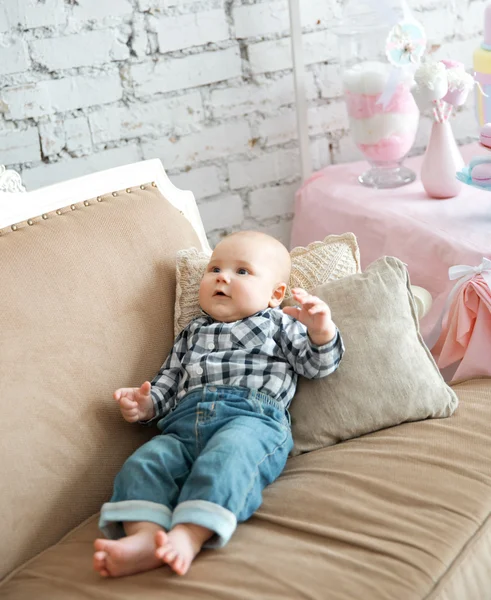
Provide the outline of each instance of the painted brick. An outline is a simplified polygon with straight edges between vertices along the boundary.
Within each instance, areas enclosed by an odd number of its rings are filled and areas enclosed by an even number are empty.
[[[42,3],[37,0],[9,0],[6,4],[7,13],[8,15],[10,10],[10,18],[12,25],[19,24],[22,28],[27,29],[42,27],[49,27],[62,25],[66,23],[67,17],[65,8],[65,4],[63,0],[44,0]]]
[[[3,100],[8,105],[7,119],[21,119],[77,109],[93,105],[104,104],[119,100],[122,96],[122,89],[119,75],[107,74],[103,76],[95,78],[83,76],[44,81],[38,83],[12,88],[5,88],[2,94]]]
[[[474,107],[472,103],[466,103],[456,114],[452,116],[450,121],[454,135],[458,139],[466,139],[474,142],[479,133],[479,129],[476,117],[474,111]],[[427,141],[429,140],[429,132],[428,134]]]
[[[22,40],[18,40],[5,47],[0,44],[0,75],[4,75],[24,71],[28,69],[30,65],[30,63],[25,42]]]
[[[420,21],[425,29],[427,37],[429,43],[442,43],[447,37],[451,35],[455,29],[455,15],[452,11],[439,9],[437,10],[430,10],[422,12],[418,17]]]
[[[294,209],[295,194],[300,184],[295,183],[287,185],[262,188],[251,192],[249,196],[249,205],[251,216],[261,219],[269,218],[275,216],[293,213]]]
[[[341,72],[340,66],[336,64],[332,65],[330,64],[324,65],[316,65],[314,68],[315,77],[319,84],[322,98],[337,98],[343,96],[343,90]]]
[[[114,60],[123,60],[129,57],[129,50],[127,46],[117,41],[115,32],[110,30],[98,30],[55,38],[41,39],[32,41],[30,45],[32,59],[51,70],[65,69],[84,66],[90,66],[110,62]]]
[[[150,62],[132,66],[131,73],[135,88],[135,95],[139,97],[176,90],[185,89],[222,81],[240,76],[242,71],[240,54],[238,48],[234,47],[225,50],[196,54],[180,58],[171,58],[163,59],[156,63]]]
[[[474,35],[477,31],[481,31],[483,28],[483,18],[485,9],[487,2],[475,2],[468,3],[465,10],[465,17],[456,22],[460,35],[470,36]]]
[[[62,119],[54,119],[39,124],[39,128],[43,155],[46,157],[55,155],[61,152],[65,146],[66,140],[65,127]]]
[[[250,137],[250,130],[248,124],[240,122],[234,122],[214,127],[210,127],[198,133],[188,135],[174,141],[167,139],[142,144],[143,155],[145,159],[157,157],[161,159],[166,169],[188,166],[207,160],[213,160],[248,151],[248,144]]]
[[[173,184],[180,189],[192,191],[196,199],[200,199],[220,193],[220,182],[217,167],[204,167],[194,169],[182,174],[170,176],[170,178]]]
[[[478,36],[467,40],[454,40],[446,42],[438,52],[437,57],[438,59],[447,58],[453,58],[457,57],[464,65],[467,70],[472,70],[473,66],[473,52],[479,47],[482,42],[482,37]]]
[[[192,6],[197,4],[202,5],[204,0],[138,0],[138,6],[141,11],[160,12],[164,12],[167,8],[175,6],[186,6],[184,7]],[[208,4],[209,3],[217,4],[217,0],[209,0]]]
[[[229,39],[229,29],[224,10],[220,10],[205,11],[176,16],[177,17],[163,17],[158,20],[157,29],[158,35],[159,51],[162,53],[224,40]]]
[[[237,195],[229,195],[216,200],[200,203],[199,210],[203,223],[206,232],[218,229],[225,229],[240,225],[244,221],[244,216],[241,197]]]
[[[69,152],[77,152],[77,151],[90,149],[92,145],[91,135],[87,117],[77,117],[79,118],[68,119],[64,121],[66,136],[66,147]]]
[[[288,4],[282,1],[274,1],[237,7],[232,11],[237,38],[244,38],[284,31],[289,31],[290,23]],[[301,22],[303,27],[324,26],[341,13],[332,9],[339,7],[331,2],[320,2],[316,0],[301,0]]]
[[[90,125],[94,143],[98,143],[122,139],[128,139],[137,137],[150,136],[172,132],[178,135],[185,135],[194,131],[196,124],[203,120],[203,109],[200,93],[194,92],[180,96],[130,107],[109,107],[100,109],[90,115]]]
[[[36,126],[23,131],[19,130],[9,131],[4,133],[0,133],[0,162],[5,165],[10,165],[35,161],[39,161],[41,157],[39,134]]]
[[[149,41],[146,29],[146,24],[144,15],[140,13],[135,13],[133,17],[132,27],[131,46],[132,50],[137,57],[140,58],[144,57],[149,51]]]
[[[308,117],[309,135],[325,134],[327,132],[331,132],[350,128],[344,101],[339,101],[308,108]],[[296,112],[292,110],[282,112],[275,117],[267,118],[261,121],[258,128],[260,132],[261,138],[264,138],[266,145],[275,145],[284,143],[298,138],[297,127]]]
[[[299,162],[299,153],[297,149],[290,149],[288,150],[281,150],[266,154],[253,160],[231,162],[228,166],[229,172],[230,188],[235,189],[250,187],[254,187],[262,184],[279,181],[295,177],[299,174],[300,167]]]
[[[147,11],[155,9],[158,11],[164,11],[167,7],[172,6],[179,4],[183,0],[138,0],[138,7],[140,11]]]
[[[2,5],[0,5],[0,33],[4,33],[10,29],[10,22],[6,7]]]
[[[338,164],[348,162],[355,162],[360,161],[360,175],[370,167],[360,150],[356,146],[351,136],[347,136],[334,143],[333,141],[332,160],[329,148],[329,141],[324,138],[318,139],[311,143],[311,151],[313,167],[316,171],[330,164]]]
[[[258,231],[262,232],[271,236],[277,239],[285,245],[290,250],[290,243],[292,223],[292,219],[283,219],[277,223],[273,223],[256,226],[253,228]]]
[[[274,117],[266,118],[259,123],[258,130],[260,132],[260,136],[268,146],[284,143],[297,138],[297,129],[296,114],[294,110],[287,110],[281,112]]]
[[[77,0],[77,4],[73,8],[73,16],[75,21],[92,21],[97,22],[101,19],[110,18],[112,19],[133,14],[133,8],[132,3],[128,0]]]
[[[292,62],[290,38],[284,38],[277,40],[265,41],[250,45],[248,49],[249,54],[250,66],[253,73],[259,73],[275,71],[292,68]],[[304,58],[305,64],[309,64],[331,60],[337,60],[338,49],[335,35],[329,31],[322,31],[302,35],[303,42]]]
[[[309,131],[311,135],[324,134],[328,132],[335,132],[349,129],[349,122],[345,102],[341,99],[329,103],[311,107],[308,110]]]
[[[211,109],[215,118],[244,115],[257,110],[264,111],[272,111],[281,106],[295,103],[295,95],[293,81],[293,76],[289,74],[273,80],[265,80],[254,83],[244,84],[240,87],[225,87],[213,90],[210,96]],[[307,73],[305,84],[307,99],[312,99],[316,97],[317,91],[312,73]]]
[[[141,160],[140,151],[136,145],[110,149],[87,157],[61,161],[56,163],[41,166],[30,169],[24,169],[22,172],[22,179],[28,190],[32,190],[41,187],[62,181],[100,171],[114,167],[132,163]]]

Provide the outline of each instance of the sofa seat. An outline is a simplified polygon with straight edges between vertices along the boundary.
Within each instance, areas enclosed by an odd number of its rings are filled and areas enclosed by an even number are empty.
[[[174,575],[167,567],[121,579],[102,579],[92,569],[92,542],[98,534],[96,514],[64,538],[13,572],[0,587],[1,600],[61,600],[190,599],[237,600],[285,598],[331,600],[490,599],[491,589],[491,378],[464,382],[455,386],[461,404],[452,418],[405,424],[290,459],[283,475],[265,491],[263,506],[249,522],[241,525],[225,549],[203,551],[185,577]]]

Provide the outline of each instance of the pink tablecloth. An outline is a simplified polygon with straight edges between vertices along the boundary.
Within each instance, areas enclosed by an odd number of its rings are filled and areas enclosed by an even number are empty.
[[[454,284],[448,280],[448,267],[458,264],[478,265],[484,257],[491,258],[491,193],[464,185],[458,197],[446,200],[434,200],[427,197],[419,180],[401,188],[388,190],[377,190],[364,187],[356,179],[369,166],[365,161],[328,167],[314,174],[297,192],[291,242],[291,246],[304,246],[329,234],[339,234],[350,231],[357,235],[363,268],[382,255],[393,255],[407,263],[412,283],[426,288],[433,296],[433,307],[421,323],[422,335],[427,335],[443,309],[445,299]],[[467,163],[473,156],[487,154],[477,143],[460,148]],[[414,157],[406,161],[406,165],[418,173],[423,157]]]

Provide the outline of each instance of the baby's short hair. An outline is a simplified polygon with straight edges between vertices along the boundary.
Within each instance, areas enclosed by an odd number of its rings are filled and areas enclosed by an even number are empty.
[[[223,238],[225,240],[236,236],[247,237],[269,245],[276,255],[277,259],[275,266],[277,269],[280,281],[288,283],[291,271],[291,259],[290,254],[286,247],[279,240],[268,234],[262,232],[251,230],[245,230],[232,233]]]

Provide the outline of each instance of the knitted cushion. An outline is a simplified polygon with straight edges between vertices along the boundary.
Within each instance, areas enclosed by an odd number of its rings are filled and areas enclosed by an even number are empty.
[[[329,235],[322,241],[313,242],[306,247],[297,247],[291,251],[292,267],[291,276],[284,300],[291,298],[291,287],[301,287],[309,291],[315,287],[329,281],[336,280],[360,272],[360,255],[355,235],[351,233],[346,233],[342,235]],[[174,330],[176,336],[185,328],[190,321],[203,313],[199,305],[199,285],[209,259],[210,255],[194,248],[177,251],[176,264],[176,296]]]

